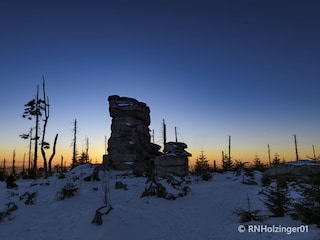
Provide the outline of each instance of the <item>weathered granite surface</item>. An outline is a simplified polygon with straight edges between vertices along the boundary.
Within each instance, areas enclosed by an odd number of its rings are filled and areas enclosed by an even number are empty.
[[[150,132],[149,128],[150,122],[150,109],[145,103],[140,102],[133,98],[122,97],[114,95],[108,97],[109,105],[109,113],[112,118],[111,131],[111,135],[108,141],[108,156],[104,158],[108,165],[120,170],[133,169],[143,170],[149,163],[150,159],[157,155],[162,154],[159,152],[160,146],[157,145],[150,142]]]
[[[186,176],[188,173],[188,157],[192,155],[186,151],[187,146],[185,143],[179,142],[169,142],[164,145],[166,146],[165,147],[164,154],[160,156],[155,157],[154,162],[155,169],[156,175],[161,176],[165,176],[171,174],[179,176]]]
[[[301,177],[306,177],[311,176],[316,174],[320,174],[320,163],[315,161],[303,160],[298,161],[290,162],[278,164],[265,171],[264,174],[270,177],[284,176]]]
[[[104,166],[120,170],[135,170],[141,172],[152,169],[156,175],[163,176],[171,174],[180,176],[184,176],[188,174],[188,157],[192,155],[184,150],[188,147],[185,143],[177,142],[167,142],[164,147],[164,152],[160,152],[160,146],[150,142],[150,132],[149,128],[150,122],[150,109],[145,103],[140,102],[133,98],[123,97],[116,95],[108,96],[109,106],[109,113],[112,118],[111,129],[111,135],[108,141],[108,154],[103,156]]]

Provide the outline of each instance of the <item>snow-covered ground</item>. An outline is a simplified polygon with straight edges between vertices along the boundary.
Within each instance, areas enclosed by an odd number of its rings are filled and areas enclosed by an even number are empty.
[[[55,175],[48,179],[28,180],[20,180],[16,182],[20,187],[16,190],[7,190],[4,182],[0,182],[0,211],[6,210],[6,203],[11,202],[17,203],[18,209],[0,223],[0,239],[22,240],[98,240],[102,239],[123,240],[129,239],[150,240],[198,240],[223,239],[230,240],[273,239],[315,240],[320,238],[320,230],[314,225],[308,225],[308,232],[288,234],[284,232],[280,233],[265,232],[259,233],[248,232],[240,233],[238,229],[243,230],[238,218],[233,212],[240,208],[247,209],[247,195],[252,202],[252,210],[259,209],[266,213],[265,209],[261,200],[262,196],[258,194],[262,189],[260,185],[260,174],[256,172],[255,177],[259,185],[248,185],[241,183],[243,176],[236,177],[234,173],[220,174],[215,174],[212,180],[207,182],[197,181],[190,176],[191,183],[187,183],[191,190],[186,197],[180,197],[175,200],[168,200],[151,196],[140,198],[146,186],[146,177],[123,176],[124,172],[112,171],[110,183],[110,203],[113,209],[106,215],[102,216],[103,221],[102,225],[96,225],[91,223],[97,208],[103,206],[103,181],[97,182],[89,182],[83,181],[84,177],[92,173],[93,169],[90,165],[83,165],[66,174],[66,179],[59,179]],[[251,225],[294,227],[302,225],[301,221],[294,221],[287,217],[266,219],[263,223],[257,222],[245,223]],[[57,194],[67,182],[73,181],[80,188],[75,196],[64,200],[57,200]],[[29,205],[24,204],[24,200],[19,200],[19,196],[28,191],[30,193],[37,191],[38,193],[35,204]],[[115,189],[115,184],[118,180],[127,185],[128,190],[120,189]],[[166,184],[168,192],[178,194],[177,190]]]

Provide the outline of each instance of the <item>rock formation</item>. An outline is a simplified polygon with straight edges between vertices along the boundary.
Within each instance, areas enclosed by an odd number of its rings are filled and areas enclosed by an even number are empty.
[[[123,170],[131,169],[135,170],[144,171],[149,164],[151,159],[160,154],[159,149],[161,147],[150,142],[150,134],[149,130],[150,120],[150,108],[144,103],[131,98],[114,95],[108,97],[109,105],[109,113],[112,118],[111,131],[111,135],[108,141],[108,155],[104,157],[104,161],[110,166],[116,169]]]
[[[150,132],[149,128],[150,122],[150,108],[144,103],[131,98],[114,95],[108,97],[109,105],[109,113],[112,118],[111,131],[111,135],[108,141],[108,155],[104,155],[104,167],[109,167],[120,170],[133,170],[142,173],[149,169],[157,175],[162,176],[171,174],[181,176],[187,175],[188,171],[188,157],[192,155],[185,151],[187,147],[186,143],[176,142],[169,142],[165,144],[164,153],[160,152],[160,146],[150,142]]]
[[[315,161],[307,160],[302,160],[298,161],[290,162],[278,164],[272,167],[263,173],[267,176],[272,177],[284,176],[297,177],[301,177],[305,178],[320,173],[320,163]]]
[[[185,143],[179,142],[167,142],[165,145],[164,154],[160,156],[155,157],[154,162],[155,169],[156,175],[161,176],[165,176],[171,174],[179,176],[184,176],[188,174],[188,157],[192,155],[186,151],[184,150],[188,147]]]

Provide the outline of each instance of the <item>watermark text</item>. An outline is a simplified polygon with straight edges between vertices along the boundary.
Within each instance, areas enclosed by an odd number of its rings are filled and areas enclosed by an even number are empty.
[[[250,233],[285,233],[289,235],[290,235],[293,233],[308,233],[309,231],[309,227],[308,225],[292,226],[272,225],[239,225],[238,227],[238,231],[241,233],[247,232]]]

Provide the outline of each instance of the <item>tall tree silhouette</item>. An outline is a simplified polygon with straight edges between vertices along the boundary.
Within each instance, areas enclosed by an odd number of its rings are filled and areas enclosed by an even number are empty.
[[[56,134],[54,141],[52,154],[50,155],[48,163],[47,161],[45,149],[49,149],[50,148],[50,144],[49,143],[45,141],[45,137],[47,125],[49,117],[49,107],[50,107],[49,103],[49,99],[46,95],[45,86],[45,81],[43,77],[43,115],[44,113],[43,120],[44,121],[43,130],[41,144],[41,152],[43,157],[44,163],[44,167],[45,175],[47,176],[52,173],[52,166],[51,168],[53,158],[55,154],[56,150],[56,144],[58,136],[58,134]],[[48,170],[48,166],[49,164],[49,168]]]
[[[35,119],[35,135],[34,139],[35,143],[34,149],[34,153],[33,174],[32,172],[33,177],[36,177],[37,169],[38,147],[38,142],[41,136],[41,151],[44,162],[44,167],[45,175],[51,174],[51,165],[53,158],[55,154],[57,138],[58,138],[58,134],[56,134],[54,141],[52,154],[49,159],[49,173],[48,170],[48,163],[45,150],[49,149],[50,145],[45,139],[47,125],[49,118],[49,99],[46,95],[45,86],[45,81],[43,77],[43,82],[42,86],[43,92],[43,99],[39,98],[39,86],[37,86],[37,93],[35,98],[31,100],[25,105],[25,109],[22,117],[30,120]],[[42,135],[39,131],[40,120],[43,120]]]
[[[24,112],[22,116],[23,118],[27,118],[29,120],[35,119],[35,137],[32,139],[35,141],[34,148],[34,152],[33,169],[30,173],[30,177],[36,177],[37,167],[38,150],[39,130],[39,120],[42,115],[42,101],[39,97],[39,86],[37,86],[37,90],[36,97],[31,100],[26,104],[24,105],[25,107]]]

